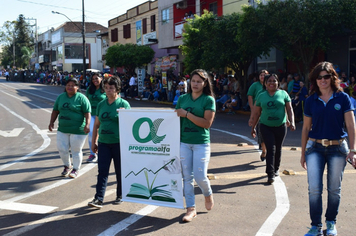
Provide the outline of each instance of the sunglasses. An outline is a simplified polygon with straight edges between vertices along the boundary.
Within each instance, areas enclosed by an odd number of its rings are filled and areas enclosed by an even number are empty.
[[[330,79],[332,75],[328,74],[326,75],[320,76],[320,74],[317,78],[317,80],[320,80],[324,78],[324,80],[326,80]]]

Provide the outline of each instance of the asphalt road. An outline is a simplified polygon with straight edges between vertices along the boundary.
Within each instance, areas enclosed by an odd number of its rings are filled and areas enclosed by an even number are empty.
[[[250,129],[247,125],[249,115],[241,113],[232,115],[218,113],[211,130],[212,151],[209,172],[215,200],[215,207],[209,212],[204,209],[204,199],[198,187],[196,187],[196,196],[198,216],[190,223],[181,223],[185,210],[124,202],[120,205],[112,205],[115,198],[115,178],[113,168],[111,170],[103,209],[95,210],[87,207],[87,202],[94,197],[97,171],[96,164],[83,163],[79,177],[75,180],[59,177],[63,167],[56,148],[56,134],[47,131],[51,110],[56,98],[65,88],[36,84],[6,82],[1,76],[0,85],[0,235],[121,235],[252,235],[304,235],[308,230],[310,223],[308,211],[308,202],[306,173],[300,166],[300,134],[301,124],[297,124],[297,130],[293,132],[289,131],[284,145],[281,170],[288,170],[292,175],[282,174],[272,186],[266,184],[265,163],[260,161],[255,141],[250,137]],[[342,199],[337,224],[339,235],[355,235],[353,230],[356,211],[355,181],[356,171],[348,164],[343,179]],[[158,109],[174,108],[173,106],[145,101],[128,100],[133,109],[147,108]],[[87,141],[84,147],[84,159],[88,156],[89,151]],[[326,188],[324,187],[324,207],[326,203]]]

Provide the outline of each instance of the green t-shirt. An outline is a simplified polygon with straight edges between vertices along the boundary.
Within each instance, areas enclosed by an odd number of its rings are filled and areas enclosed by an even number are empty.
[[[195,100],[192,99],[191,93],[186,93],[188,94],[181,95],[178,100],[176,107],[177,110],[181,108],[188,111],[196,116],[200,117],[204,117],[205,110],[211,110],[215,112],[216,108],[215,107],[215,102],[214,97],[203,94]],[[203,128],[196,125],[187,118],[181,116],[180,120],[181,130],[181,136],[180,141],[184,143],[193,144],[199,144],[210,143],[210,133],[209,129]]]
[[[255,104],[256,99],[258,95],[263,89],[263,85],[258,81],[257,81],[253,83],[248,90],[247,96],[252,96],[253,100],[253,104]]]
[[[291,101],[291,100],[287,92],[283,90],[277,90],[273,96],[270,96],[268,92],[266,91],[262,92],[256,99],[256,106],[261,107],[262,109],[260,120],[260,123],[264,124],[264,125],[272,127],[276,127],[280,126],[286,122],[286,118],[285,105],[286,103]]]
[[[288,93],[292,92],[294,85],[294,80],[291,80],[288,84],[288,89],[287,87]]]
[[[89,86],[88,89],[86,91],[86,95],[88,98],[91,105],[91,115],[94,116],[96,115],[96,108],[99,102],[100,102],[106,98],[106,94],[105,92],[101,92],[101,90],[100,88],[95,90],[94,94],[90,94],[89,91]]]
[[[106,98],[98,104],[97,108],[97,112],[96,114],[99,119],[100,123],[99,132],[99,137],[98,142],[109,144],[116,143],[120,143],[119,136],[119,129],[118,114],[117,109],[122,108],[129,109],[131,108],[128,102],[122,98],[118,98],[111,104],[108,103],[108,99]]]
[[[68,97],[67,93],[65,92],[58,96],[54,105],[53,110],[59,111],[58,120],[59,124],[58,125],[58,131],[65,133],[78,134],[85,134],[84,129],[86,123],[84,115],[86,113],[90,113],[91,111],[90,102],[86,96],[79,92],[72,96],[73,97]]]

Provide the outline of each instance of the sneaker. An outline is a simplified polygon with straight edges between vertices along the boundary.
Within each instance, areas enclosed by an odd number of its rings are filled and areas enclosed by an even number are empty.
[[[73,167],[70,167],[64,166],[64,169],[62,173],[60,174],[64,177],[65,177],[71,172],[72,168]]]
[[[96,163],[97,161],[97,157],[94,153],[94,155],[91,154],[91,156],[90,154],[87,160],[88,163]]]
[[[323,236],[323,233],[321,227],[313,226],[312,226],[308,232],[308,233],[303,236]]]
[[[279,176],[279,170],[278,170],[274,172],[275,177]]]
[[[78,171],[74,169],[73,169],[69,175],[70,178],[76,178],[78,175]]]
[[[99,200],[95,198],[90,202],[89,201],[88,206],[93,207],[98,209],[102,208],[102,201]]]
[[[268,175],[268,179],[267,182],[268,184],[272,184],[275,180],[275,178],[274,174],[272,175]]]
[[[120,197],[117,197],[113,204],[118,205],[122,203],[122,201]]]
[[[336,226],[335,225],[335,221],[326,221],[327,228],[326,231],[326,236],[336,236],[337,234]]]

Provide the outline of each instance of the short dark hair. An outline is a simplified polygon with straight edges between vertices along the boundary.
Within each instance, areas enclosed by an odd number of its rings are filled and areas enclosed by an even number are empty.
[[[280,81],[277,75],[278,74],[267,74],[269,75],[265,75],[263,85],[263,89],[266,90],[266,84],[269,78],[272,77],[273,77],[277,80],[278,84],[278,89],[280,86]]]
[[[118,77],[114,76],[112,76],[104,80],[103,81],[103,86],[105,86],[105,84],[112,85],[114,85],[118,94],[119,93],[121,92],[121,81]]]

